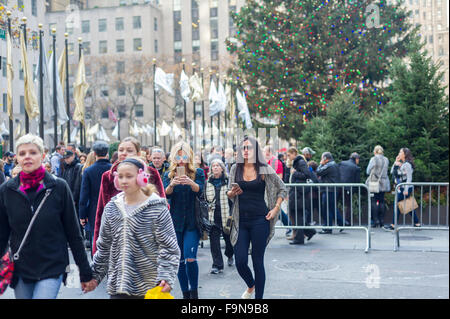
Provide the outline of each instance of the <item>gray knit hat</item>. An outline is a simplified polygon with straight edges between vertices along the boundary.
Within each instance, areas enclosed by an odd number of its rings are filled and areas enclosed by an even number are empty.
[[[309,147],[306,147],[302,149],[302,153],[305,154],[309,154],[314,155],[317,153],[314,151]]]

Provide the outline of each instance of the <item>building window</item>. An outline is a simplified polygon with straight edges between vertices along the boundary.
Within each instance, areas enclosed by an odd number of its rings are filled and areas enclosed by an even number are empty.
[[[181,10],[181,0],[174,0],[173,3],[173,10]]]
[[[158,53],[158,41],[156,38],[154,41],[154,52],[157,53]]]
[[[24,114],[25,112],[25,101],[24,96],[20,96],[20,114]]]
[[[140,38],[136,38],[134,39],[133,40],[133,45],[134,51],[142,51],[142,39]]]
[[[430,35],[429,38],[429,43],[432,44],[433,42],[433,35]]]
[[[154,21],[154,31],[158,31],[158,20],[155,16]]]
[[[91,76],[92,72],[91,74],[91,66],[88,64],[86,64],[85,67],[85,72],[86,76]]]
[[[141,29],[141,16],[134,16],[133,19],[133,29]]]
[[[23,11],[24,3],[23,5],[23,0],[17,0],[17,5],[19,10],[22,11]]]
[[[217,18],[212,18],[214,19],[210,19],[210,25],[211,35],[211,39],[217,39],[218,37],[218,22]]]
[[[100,67],[100,72],[102,75],[106,75],[108,72],[108,65],[106,64],[102,64]]]
[[[124,18],[122,17],[117,17],[115,21],[115,27],[116,31],[123,31],[124,29]]]
[[[7,76],[7,72],[6,68],[7,70],[6,58],[2,58],[2,71],[3,77],[6,77]]]
[[[218,59],[218,40],[212,40],[211,43],[211,60],[213,61],[217,61]]]
[[[103,108],[101,111],[101,118],[103,119],[107,119],[109,118],[109,114],[108,109]]]
[[[117,94],[119,96],[125,96],[126,94],[126,88],[124,84],[122,83],[118,83]]]
[[[141,96],[143,93],[143,84],[140,82],[136,83],[135,82],[134,94],[137,96]]]
[[[192,39],[193,41],[198,40],[200,40],[200,35],[199,30],[198,28],[194,28],[193,26],[192,31]]]
[[[116,51],[117,53],[124,52],[124,41],[123,39],[119,39],[117,40],[116,41]]]
[[[101,40],[103,41],[99,41],[99,54],[106,54],[107,52],[107,41],[105,40]]]
[[[143,105],[141,104],[139,104],[135,106],[135,117],[142,117],[144,116],[144,112]]]
[[[37,0],[31,0],[31,11],[33,16],[37,16]]]
[[[120,74],[126,73],[125,72],[125,62],[123,61],[117,61],[116,66],[116,72]]]
[[[102,96],[104,97],[108,97],[109,96],[108,87],[106,86],[102,86],[100,91]]]
[[[6,113],[7,111],[7,95],[5,92],[3,95],[3,112]]]
[[[83,42],[82,45],[84,54],[86,55],[90,55],[91,53],[90,42],[86,41],[88,42]]]
[[[106,32],[107,30],[107,20],[105,19],[99,19],[98,22],[98,31],[101,32]]]
[[[178,41],[174,42],[174,50],[177,51],[181,51],[182,49],[182,43],[181,41]]]
[[[214,8],[210,8],[210,17],[217,17],[218,15],[218,8],[216,7],[212,7]]]
[[[74,43],[68,43],[68,52],[69,56],[72,55],[74,55]]]
[[[82,21],[82,33],[90,33],[90,22],[89,20],[86,20]]]

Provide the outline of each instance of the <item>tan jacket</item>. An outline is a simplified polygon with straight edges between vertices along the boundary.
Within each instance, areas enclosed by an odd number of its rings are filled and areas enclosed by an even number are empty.
[[[275,172],[271,166],[267,165],[267,166],[261,168],[260,174],[264,174],[265,184],[265,192],[264,196],[267,207],[271,210],[275,207],[277,199],[281,197],[283,199],[287,197],[287,190],[285,185],[283,182]],[[233,219],[233,223],[230,236],[231,242],[233,246],[236,244],[238,238],[239,230],[239,195],[232,199],[233,205],[232,213]],[[278,219],[278,214],[275,218],[270,221],[270,232],[267,241],[267,245],[274,235],[275,231],[275,225]],[[229,176],[229,187],[231,190],[231,184],[235,183],[235,179],[236,171],[237,164],[232,166]]]

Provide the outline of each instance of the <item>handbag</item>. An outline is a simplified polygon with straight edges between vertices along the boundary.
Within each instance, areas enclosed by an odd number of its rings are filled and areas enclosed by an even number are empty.
[[[415,196],[411,196],[397,203],[401,214],[407,214],[412,211],[418,208],[419,206],[417,202],[414,197]]]
[[[373,172],[372,171],[368,179],[368,188],[370,193],[379,193],[380,191],[380,183],[383,172],[385,165],[385,163],[383,163],[383,166],[381,171],[380,172],[378,180],[375,181],[374,182],[372,177],[374,176]]]
[[[231,231],[233,223],[233,216],[231,215],[227,217],[226,223],[224,229],[223,227],[223,232],[228,235],[232,232]]]
[[[20,257],[20,253],[28,237],[35,220],[47,198],[51,194],[52,189],[47,189],[44,197],[40,203],[30,222],[25,234],[17,251],[14,255],[9,247],[7,254],[3,256],[0,262],[0,295],[2,295],[11,283],[13,276],[14,268],[14,264]]]
[[[195,208],[197,221],[197,225],[202,234],[204,232],[208,233],[211,231],[212,225],[208,217],[208,211],[209,205],[204,196],[203,192],[197,196],[195,196]]]

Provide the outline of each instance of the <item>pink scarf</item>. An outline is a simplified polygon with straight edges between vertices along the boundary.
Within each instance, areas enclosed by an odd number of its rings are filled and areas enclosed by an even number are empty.
[[[43,179],[45,175],[45,171],[46,171],[43,165],[42,166],[33,172],[31,173],[26,173],[22,171],[20,172],[19,176],[21,184],[20,188],[19,189],[26,194],[27,189],[32,189],[37,187],[37,191],[38,191],[43,188],[43,184],[40,183]]]

